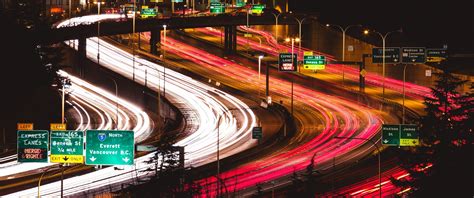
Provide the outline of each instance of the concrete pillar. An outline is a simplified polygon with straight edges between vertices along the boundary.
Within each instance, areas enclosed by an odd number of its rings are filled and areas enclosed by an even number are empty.
[[[224,29],[224,39],[225,37],[224,48],[225,52],[229,54],[235,53],[237,48],[237,31],[236,26],[225,26]]]
[[[86,58],[86,47],[87,45],[86,41],[86,37],[82,37],[78,39],[78,53],[80,58]]]
[[[161,31],[160,29],[156,29],[149,32],[151,33],[150,40],[150,53],[156,55],[158,54],[158,49],[157,43],[158,45],[161,40]]]

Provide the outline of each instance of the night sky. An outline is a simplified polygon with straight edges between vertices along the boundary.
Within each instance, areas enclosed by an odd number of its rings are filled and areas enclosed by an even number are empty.
[[[394,1],[372,0],[361,0],[357,1],[345,0],[290,0],[290,10],[294,10],[298,12],[319,12],[320,15],[319,20],[323,23],[331,23],[343,25],[360,24],[376,30],[383,33],[403,28],[403,35],[401,36],[405,43],[421,46],[436,48],[441,48],[444,44],[448,44],[448,49],[461,53],[474,53],[474,0],[441,0],[437,1],[419,0],[398,0]]]

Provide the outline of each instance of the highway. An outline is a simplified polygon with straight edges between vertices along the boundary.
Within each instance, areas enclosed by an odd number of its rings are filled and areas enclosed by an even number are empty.
[[[145,68],[149,68],[148,73],[149,86],[157,91],[166,84],[166,95],[173,103],[186,104],[188,109],[196,112],[197,116],[188,124],[196,124],[197,130],[188,133],[190,134],[175,144],[179,146],[184,146],[187,154],[186,164],[197,166],[211,162],[215,160],[217,125],[220,126],[221,159],[255,145],[256,141],[251,139],[251,128],[256,125],[257,119],[254,113],[246,104],[234,97],[210,86],[199,82],[171,70],[166,70],[166,81],[163,82],[165,70],[162,66],[140,58],[136,57],[135,77],[137,82],[144,83],[145,73]],[[66,179],[64,182],[65,186],[65,195],[72,195],[104,186],[114,184],[113,188],[120,188],[120,182],[125,183],[134,178],[146,175],[146,173],[137,171],[149,167],[142,162],[149,158],[151,154],[135,159],[134,167],[126,167],[122,170],[116,170],[112,167],[105,168],[88,174]],[[126,77],[131,78],[133,69],[132,58],[130,54],[101,40],[100,45],[100,64]],[[42,186],[42,194],[48,196],[59,196],[58,181]],[[97,38],[89,38],[87,42],[87,56],[94,61],[97,56]],[[7,195],[7,197],[32,196],[36,195],[36,189],[30,189]],[[88,23],[95,19],[88,17],[75,21]],[[217,124],[218,117],[223,115],[220,125]],[[233,113],[227,109],[236,109]],[[143,67],[137,67],[140,63]]]
[[[223,173],[219,176],[225,181],[228,192],[255,187],[256,184],[269,182],[276,179],[290,175],[294,171],[301,171],[308,165],[310,160],[315,153],[319,154],[314,162],[323,164],[328,162],[336,156],[342,159],[339,163],[352,160],[365,155],[373,149],[362,141],[351,141],[331,139],[335,135],[378,139],[378,131],[385,119],[392,119],[389,115],[345,99],[333,96],[296,84],[294,88],[295,108],[295,117],[300,127],[297,136],[291,139],[289,144],[280,148],[274,148],[272,154],[258,158],[247,164],[241,165],[237,168]],[[173,54],[169,59],[187,66],[187,69],[193,70],[220,82],[243,89],[256,95],[264,88],[263,78],[259,81],[257,72],[252,69],[256,65],[247,65],[222,58],[216,55],[188,45],[168,36],[165,45],[167,56]],[[272,75],[270,88],[273,101],[283,100],[288,109],[290,90],[290,82]],[[215,196],[216,180],[213,176],[199,181],[206,187],[203,191],[204,196]],[[189,66],[189,62],[194,62],[195,66]],[[147,39],[146,33],[142,38]]]

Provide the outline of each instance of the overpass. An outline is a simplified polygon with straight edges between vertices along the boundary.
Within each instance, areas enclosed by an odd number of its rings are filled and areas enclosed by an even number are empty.
[[[236,51],[237,42],[236,41],[237,35],[236,26],[247,25],[247,17],[244,13],[235,16],[227,14],[211,16],[187,17],[181,17],[141,19],[136,18],[135,28],[135,32],[151,32],[150,46],[155,46],[150,49],[152,54],[157,54],[157,44],[161,39],[161,33],[164,24],[167,29],[201,28],[199,27],[224,27],[225,31],[225,49],[228,53],[232,53]],[[68,27],[54,28],[41,32],[36,39],[41,44],[50,44],[72,39],[79,39],[79,53],[84,54],[86,38],[97,36],[97,23],[92,23]],[[107,36],[121,34],[133,33],[133,24],[132,19],[121,18],[121,19],[108,20],[100,22],[100,36]],[[271,14],[266,14],[259,16],[255,16],[249,15],[249,25],[275,25],[275,17]],[[283,15],[278,18],[278,25],[298,25],[296,18],[300,20],[304,16],[288,15]],[[310,23],[311,20],[304,20],[305,24]]]

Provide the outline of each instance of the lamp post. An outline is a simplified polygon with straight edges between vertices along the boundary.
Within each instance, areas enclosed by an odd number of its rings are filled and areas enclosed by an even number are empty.
[[[291,53],[292,63],[293,67],[295,65],[294,60],[294,42],[301,42],[300,39],[301,38],[286,38],[285,42],[290,42],[291,40]],[[293,117],[293,102],[294,104],[293,95],[294,95],[293,92],[294,91],[293,86],[293,78],[291,78],[291,114]],[[296,62],[296,66],[298,70],[298,66]]]
[[[332,24],[326,24],[327,27],[334,26],[338,28],[342,31],[342,60],[344,63],[345,59],[345,35],[347,30],[352,27],[359,27],[363,26],[359,24],[355,25],[351,25],[347,26],[344,28],[338,25]],[[344,87],[344,66],[342,66],[342,84]]]
[[[116,102],[115,100],[116,104],[116,124],[115,129],[118,130],[118,116],[119,112],[118,108],[119,110],[118,95],[118,86],[116,80],[111,77],[107,75],[106,76],[114,82],[115,88],[115,92],[116,100],[115,98]]]
[[[305,19],[312,19],[316,20],[317,18],[313,16],[309,16],[309,17],[302,18],[301,20],[295,17],[292,17],[298,22],[299,28],[299,39],[302,39],[302,23],[303,23]],[[300,52],[301,48],[301,42],[299,42],[299,47],[298,52]]]
[[[262,60],[264,56],[263,55],[259,55],[261,56],[258,56],[258,79],[260,82],[261,70],[261,60]]]
[[[132,80],[135,81],[135,55],[134,40],[135,33],[136,27],[136,0],[133,0],[133,9],[132,32],[132,65],[133,69],[132,74]]]
[[[402,124],[405,124],[405,95],[406,97],[405,93],[405,89],[406,75],[406,68],[407,64],[404,64],[403,75],[403,95],[402,110]]]
[[[278,17],[283,13],[281,12],[277,14],[273,13],[272,14],[275,18],[275,39],[278,44]]]
[[[37,191],[38,198],[42,197],[40,195],[40,190],[41,182],[43,177],[47,172],[48,171],[53,168],[58,168],[55,166],[51,166],[47,168],[46,168],[41,175],[38,181],[38,188],[37,186],[38,192]],[[59,164],[59,166],[61,169],[61,197],[63,197],[63,178],[64,168],[62,164]]]
[[[163,74],[164,74],[163,81],[164,82],[163,85],[163,96],[166,97],[166,68],[165,64],[164,65],[163,63],[163,69],[164,69]],[[162,47],[165,43],[166,45],[166,30],[167,26],[165,23],[163,26],[164,32],[163,43]],[[163,62],[164,64],[165,62],[165,59],[166,51],[163,47]]]
[[[380,154],[380,150],[376,143],[373,140],[365,138],[357,137],[344,137],[336,136],[333,138],[340,139],[350,139],[363,140],[372,143],[376,149],[378,153],[378,168],[379,186],[379,197],[382,198],[381,175],[381,169]]]
[[[97,12],[98,14],[97,19],[98,17],[97,25],[97,64],[100,65],[100,52],[99,48],[100,46],[100,38],[99,40],[100,34],[100,5],[106,3],[104,2],[96,1],[98,2],[94,2],[94,4],[97,4],[97,9],[98,7]]]
[[[400,30],[392,31],[388,32],[383,35],[380,33],[376,31],[373,32],[379,35],[382,40],[382,71],[383,75],[382,84],[382,98],[384,101],[385,89],[385,45],[387,36],[391,34],[391,33],[398,32],[402,32],[401,28]],[[365,29],[364,34],[369,34],[369,31]]]

